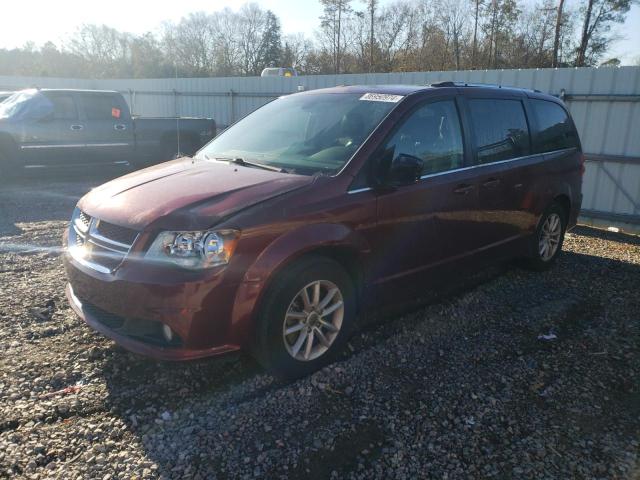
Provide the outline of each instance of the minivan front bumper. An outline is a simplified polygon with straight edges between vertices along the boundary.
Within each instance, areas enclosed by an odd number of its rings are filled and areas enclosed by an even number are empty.
[[[153,358],[158,360],[183,361],[219,355],[239,350],[237,345],[223,345],[200,349],[193,349],[180,347],[176,348],[159,346],[135,339],[130,336],[119,333],[115,330],[110,328],[100,321],[97,315],[88,308],[75,296],[71,284],[67,284],[66,291],[67,298],[74,312],[92,328],[107,337],[113,340],[119,345],[132,352]]]
[[[91,327],[130,351],[162,360],[187,360],[217,355],[241,349],[236,340],[240,332],[235,332],[232,326],[231,317],[237,286],[224,281],[223,272],[195,279],[191,277],[181,278],[179,272],[166,272],[162,275],[156,270],[145,271],[138,266],[129,270],[124,267],[115,274],[104,274],[79,263],[68,254],[64,254],[64,262],[68,280],[66,294],[73,311]],[[162,328],[166,324],[175,335],[171,343],[162,337]]]

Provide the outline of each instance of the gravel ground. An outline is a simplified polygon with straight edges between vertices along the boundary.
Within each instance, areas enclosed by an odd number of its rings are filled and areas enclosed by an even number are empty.
[[[461,288],[399,317],[390,318],[354,338],[342,360],[309,377],[287,385],[276,381],[243,354],[185,364],[160,363],[130,354],[90,330],[74,316],[63,298],[65,278],[57,246],[75,200],[104,177],[52,181],[33,179],[0,191],[0,477],[25,478],[325,478],[640,478],[640,297],[640,238],[579,227],[567,237],[564,254],[554,269],[541,275],[506,266],[480,275]]]

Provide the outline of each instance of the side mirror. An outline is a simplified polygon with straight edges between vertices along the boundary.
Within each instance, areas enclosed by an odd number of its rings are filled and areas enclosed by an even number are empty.
[[[422,173],[424,164],[423,160],[412,155],[406,154],[401,154],[393,159],[387,175],[386,184],[390,186],[400,186],[413,184],[418,181]]]

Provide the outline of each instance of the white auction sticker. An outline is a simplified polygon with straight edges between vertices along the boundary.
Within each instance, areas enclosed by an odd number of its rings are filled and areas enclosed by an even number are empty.
[[[385,102],[396,103],[405,97],[399,95],[385,94],[377,93],[365,93],[359,100]]]

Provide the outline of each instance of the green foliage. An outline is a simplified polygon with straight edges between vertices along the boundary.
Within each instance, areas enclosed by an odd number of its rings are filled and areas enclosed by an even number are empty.
[[[261,64],[265,67],[273,67],[280,66],[281,60],[283,56],[282,47],[280,27],[280,23],[278,18],[272,11],[268,10],[266,13],[266,26],[263,35],[263,40],[262,42],[263,48],[261,52]]]

